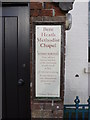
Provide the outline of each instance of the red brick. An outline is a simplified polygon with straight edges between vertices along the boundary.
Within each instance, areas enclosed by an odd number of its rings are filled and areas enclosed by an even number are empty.
[[[45,8],[48,9],[53,9],[58,7],[57,4],[57,3],[56,3],[49,2],[45,3]]]
[[[39,10],[38,10],[34,9],[36,10],[31,10],[30,12],[30,16],[35,17],[39,16]]]
[[[63,110],[57,110],[59,111],[54,111],[53,115],[54,113],[54,117],[61,118],[63,118]]]
[[[53,15],[52,10],[43,9],[41,12],[40,16],[52,16]]]
[[[30,5],[30,9],[42,9],[42,3],[35,2],[31,2]]]
[[[60,8],[55,8],[55,16],[64,16],[66,14],[60,10]]]

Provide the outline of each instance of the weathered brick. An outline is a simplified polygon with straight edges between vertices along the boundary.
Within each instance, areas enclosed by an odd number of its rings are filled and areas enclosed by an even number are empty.
[[[36,17],[39,16],[40,10],[38,10],[34,9],[36,10],[31,10],[30,12],[30,16]]]
[[[58,7],[58,4],[56,3],[48,2],[46,3],[45,4],[45,9],[53,9]]]
[[[55,11],[55,16],[64,16],[66,14],[59,9],[61,8],[56,8],[54,9]]]
[[[31,2],[30,5],[30,9],[42,9],[42,3],[36,2]]]
[[[41,12],[40,16],[52,16],[53,15],[52,10],[45,9],[44,8]]]
[[[54,111],[53,113],[54,117],[61,118],[63,118],[63,111],[61,110],[57,110],[59,111]]]

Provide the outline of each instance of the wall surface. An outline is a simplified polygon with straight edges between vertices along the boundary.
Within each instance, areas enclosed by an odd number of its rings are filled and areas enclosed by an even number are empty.
[[[65,82],[65,99],[64,103],[71,104],[72,104],[75,98],[75,96],[79,96],[81,101],[81,103],[87,103],[88,95],[88,74],[83,72],[85,67],[88,71],[88,2],[75,2],[74,5],[73,9],[70,13],[72,14],[72,22],[73,22],[71,30],[67,31],[67,36],[66,41],[67,39],[66,50],[66,72],[65,77],[66,75]],[[80,75],[78,76],[80,77],[75,77],[76,74]]]

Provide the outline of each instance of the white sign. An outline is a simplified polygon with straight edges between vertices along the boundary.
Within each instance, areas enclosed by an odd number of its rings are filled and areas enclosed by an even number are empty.
[[[36,25],[35,31],[36,29],[35,48],[35,94],[36,96],[34,97],[60,97],[60,76],[61,60],[61,25]]]

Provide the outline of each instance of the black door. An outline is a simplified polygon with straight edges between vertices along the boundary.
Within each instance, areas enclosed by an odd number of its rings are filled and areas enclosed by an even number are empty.
[[[15,3],[10,3],[8,4],[3,4],[3,8],[2,13],[3,17],[2,19],[3,41],[3,82],[2,80],[3,88],[3,104],[2,102],[3,108],[3,118],[26,118],[30,118],[30,88],[29,90],[30,82],[30,73],[29,69],[30,69],[29,59],[30,55],[29,56],[30,50],[29,45],[30,47],[29,38],[29,4],[27,3],[23,3],[19,4]]]

